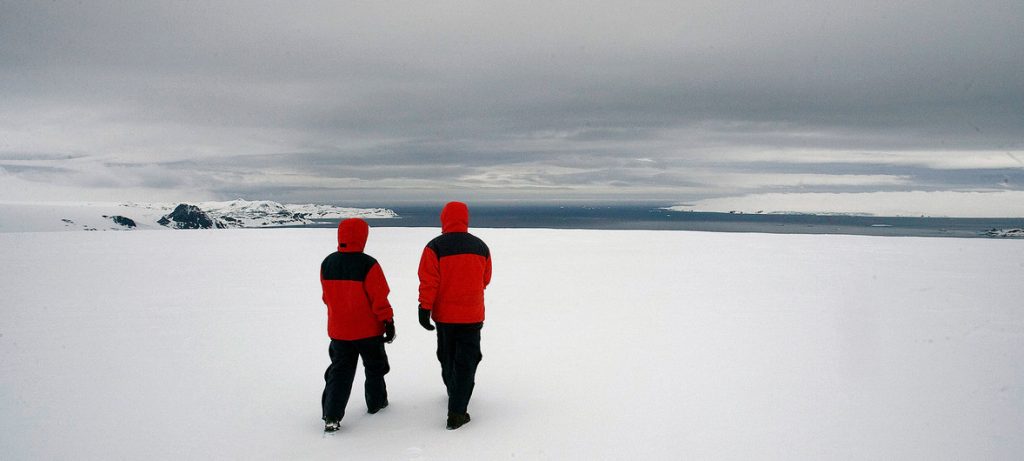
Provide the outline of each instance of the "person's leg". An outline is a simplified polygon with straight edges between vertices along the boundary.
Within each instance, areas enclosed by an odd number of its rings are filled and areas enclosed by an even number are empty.
[[[325,372],[325,387],[322,397],[323,420],[328,421],[339,421],[343,418],[351,390],[358,358],[358,352],[352,341],[332,340],[329,350],[332,363]]]
[[[359,352],[363,362],[365,374],[365,399],[369,413],[375,413],[388,405],[388,399],[386,385],[384,377],[390,370],[384,343],[381,336],[359,340]]]
[[[449,412],[455,414],[466,414],[469,402],[475,386],[475,374],[479,363],[482,359],[480,345],[482,324],[465,324],[456,326],[453,343],[454,343],[453,368],[451,391],[449,402]]]
[[[447,393],[451,398],[453,380],[455,356],[454,335],[452,332],[453,325],[449,324],[438,323],[436,323],[437,340],[438,344],[437,349],[437,357],[441,365],[442,373],[442,379],[446,387]]]

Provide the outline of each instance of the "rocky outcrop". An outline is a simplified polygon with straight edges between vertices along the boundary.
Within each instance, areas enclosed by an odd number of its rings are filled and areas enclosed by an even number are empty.
[[[225,224],[219,220],[212,218],[205,212],[195,205],[179,204],[171,213],[162,217],[158,222],[159,225],[176,229],[210,229],[215,228],[219,229],[228,228]]]
[[[994,228],[984,232],[984,235],[991,237],[1006,238],[1024,238],[1024,229],[1016,228],[1018,229],[996,229]]]
[[[114,223],[126,228],[131,229],[136,228],[137,226],[136,222],[130,218],[123,216],[119,215],[111,216],[103,215],[104,219],[105,218],[111,219]]]

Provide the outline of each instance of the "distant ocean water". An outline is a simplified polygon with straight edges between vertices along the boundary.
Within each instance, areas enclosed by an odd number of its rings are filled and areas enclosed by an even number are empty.
[[[966,237],[990,237],[987,232],[994,229],[1024,229],[1024,218],[943,218],[784,214],[752,214],[667,211],[660,207],[668,205],[548,205],[544,206],[522,205],[471,205],[471,228],[534,228],[632,230],[679,230],[797,234],[839,234],[885,236]],[[399,218],[367,220],[375,227],[439,227],[439,206],[404,206],[388,207],[398,214]],[[317,222],[309,227],[333,227],[337,220]]]

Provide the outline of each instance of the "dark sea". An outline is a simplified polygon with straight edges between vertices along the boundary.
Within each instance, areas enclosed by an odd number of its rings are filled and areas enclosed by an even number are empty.
[[[630,230],[677,230],[798,234],[829,234],[979,238],[993,237],[991,230],[1024,229],[1024,219],[892,217],[792,214],[754,214],[669,211],[661,208],[666,205],[470,205],[471,228],[532,228]],[[439,227],[439,216],[441,205],[435,206],[383,206],[398,213],[399,218],[366,220],[374,227]],[[336,227],[337,220],[319,222],[308,227]]]

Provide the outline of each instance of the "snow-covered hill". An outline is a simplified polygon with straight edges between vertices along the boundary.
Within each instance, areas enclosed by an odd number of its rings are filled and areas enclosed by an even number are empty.
[[[393,218],[398,216],[393,210],[379,208],[349,208],[325,205],[307,204],[283,204],[272,201],[255,201],[234,200],[223,202],[201,202],[196,205],[213,217],[220,219],[229,227],[269,227],[290,226],[307,224],[316,219],[339,219],[351,217],[372,218]]]
[[[200,202],[192,204],[173,203],[103,202],[0,202],[0,232],[16,232],[85,230],[94,231],[118,230],[190,228],[252,228],[298,226],[308,224],[317,219],[341,219],[350,217],[373,218],[393,218],[398,216],[393,210],[381,208],[352,208],[313,204],[283,204],[271,201],[232,200],[224,202]],[[184,223],[176,220],[171,216],[180,205],[197,208],[201,213],[192,212],[189,216],[193,222]],[[186,215],[183,209],[180,215]]]

